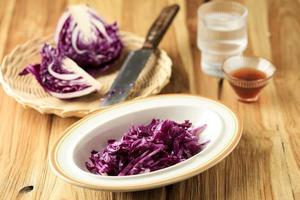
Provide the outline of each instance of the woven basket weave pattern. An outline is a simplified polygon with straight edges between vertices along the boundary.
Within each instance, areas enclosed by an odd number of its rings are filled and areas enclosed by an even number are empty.
[[[31,75],[23,76],[19,76],[19,73],[23,70],[26,65],[40,62],[40,57],[39,52],[41,47],[45,42],[51,45],[54,45],[53,37],[49,36],[42,38],[33,39],[23,44],[18,46],[8,55],[4,59],[1,66],[0,80],[6,93],[14,98],[20,103],[26,107],[31,107],[37,110],[41,113],[50,113],[55,114],[61,117],[69,117],[73,116],[82,117],[94,111],[104,109],[99,107],[101,96],[108,91],[116,76],[120,66],[125,58],[127,53],[132,50],[137,49],[142,46],[143,39],[130,33],[125,32],[121,32],[120,35],[125,47],[120,59],[111,67],[115,69],[114,70],[95,77],[101,83],[102,87],[99,93],[95,93],[82,97],[70,100],[60,100],[53,97],[44,90]],[[135,98],[139,98],[148,96],[159,93],[164,86],[168,83],[171,75],[171,60],[163,50],[159,50],[156,56],[153,55],[140,75],[128,99]]]

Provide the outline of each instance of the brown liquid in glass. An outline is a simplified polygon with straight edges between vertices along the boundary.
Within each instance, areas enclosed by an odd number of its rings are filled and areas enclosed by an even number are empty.
[[[253,81],[262,80],[267,78],[267,75],[263,72],[257,69],[248,67],[246,67],[244,68],[238,69],[230,73],[230,75],[238,79],[246,81]],[[232,86],[236,93],[243,99],[250,99],[255,98],[260,91],[265,85],[254,87],[241,87],[231,83]]]

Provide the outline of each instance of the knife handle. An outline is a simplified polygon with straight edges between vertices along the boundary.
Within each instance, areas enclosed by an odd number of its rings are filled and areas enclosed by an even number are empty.
[[[158,17],[154,22],[151,27],[147,34],[146,39],[144,43],[143,48],[149,48],[156,49],[162,38],[166,32],[171,23],[179,10],[179,5],[175,4],[164,8],[163,9]]]

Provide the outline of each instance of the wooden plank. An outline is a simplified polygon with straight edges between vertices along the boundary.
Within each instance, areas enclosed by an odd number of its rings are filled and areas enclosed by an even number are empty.
[[[153,200],[151,199],[160,200],[164,200],[166,199],[166,195],[165,188],[157,188],[159,189],[148,190],[136,192],[120,193],[113,193],[113,199],[120,200]]]
[[[300,59],[299,55],[300,53],[299,47],[300,43],[299,39],[300,31],[300,20],[299,13],[300,5],[299,1],[294,1],[290,0],[283,3],[277,0],[278,1],[268,1],[269,12],[269,24],[271,31],[271,38],[272,58],[278,70],[274,80],[276,89],[277,103],[279,110],[276,114],[278,118],[278,131],[280,132],[283,139],[283,144],[285,155],[295,199],[300,199],[300,153],[299,149],[300,143],[300,137],[299,133],[300,127],[299,121],[300,103],[300,95],[299,91],[300,81],[299,69]]]
[[[244,123],[244,132],[241,142],[236,151],[247,151],[241,144],[248,142],[254,144],[260,140],[269,141],[265,144],[263,143],[253,148],[249,148],[248,151],[254,151],[264,152],[267,147],[272,150],[265,156],[263,165],[267,165],[269,169],[256,170],[252,167],[260,163],[258,159],[252,158],[252,162],[247,165],[254,177],[258,177],[263,173],[267,180],[252,179],[255,185],[245,187],[246,192],[245,196],[249,197],[251,193],[254,199],[260,198],[273,199],[294,199],[294,193],[291,186],[291,175],[287,165],[287,159],[286,144],[283,138],[284,133],[281,115],[281,109],[279,103],[278,89],[272,80],[269,85],[264,89],[259,102],[251,104],[246,104],[237,102],[233,91],[227,82],[225,82],[222,93],[223,93],[222,100],[228,105],[238,112]],[[269,22],[274,19],[269,18],[270,9],[267,1],[256,1],[246,0],[242,2],[249,8],[248,28],[249,26],[249,44],[245,55],[250,55],[261,56],[271,60],[274,49],[270,47],[277,42],[270,40],[270,31],[274,32],[269,26]],[[247,163],[249,158],[242,156],[236,156],[233,163],[238,162]],[[236,192],[233,188],[227,192]],[[234,183],[235,181],[230,182]]]
[[[18,197],[23,197],[29,199],[32,197],[31,186],[38,184],[39,172],[42,170],[41,161],[46,161],[49,132],[51,125],[51,119],[47,116],[43,116],[31,110],[25,110],[12,99],[6,96],[1,88],[0,94],[1,98],[0,100],[1,104],[0,117],[1,122],[0,129],[0,135],[2,139],[0,142],[0,164],[1,168],[0,183],[0,199],[14,199]],[[1,36],[5,41],[1,42],[1,54],[9,52],[15,45],[41,32],[35,30],[41,27],[35,24],[41,22],[42,16],[33,17],[32,10],[41,8],[41,4],[33,2],[29,4],[25,2],[19,2],[14,5],[14,1],[1,1],[1,8],[7,9],[0,12],[6,16],[1,17]],[[27,126],[30,124],[34,124],[34,126]],[[23,15],[24,18],[18,17]],[[7,4],[4,2],[11,2]],[[15,30],[17,26],[18,31]]]
[[[50,131],[51,129],[52,117],[47,115],[41,115],[37,112],[30,109],[25,110],[22,106],[17,104],[13,99],[3,94],[3,90],[1,88],[1,103],[0,118],[1,122],[0,131],[1,138],[6,138],[0,141],[0,164],[2,172],[0,176],[1,183],[0,194],[0,199],[32,199],[38,194],[39,188],[44,188],[40,181],[43,177],[43,172],[47,171],[48,166],[47,161],[47,150]],[[51,9],[57,10],[56,4],[52,3],[46,4],[42,2],[37,2],[28,0],[16,3],[13,9],[8,5],[8,10],[1,12],[7,16],[12,15],[11,21],[8,17],[4,17],[5,21],[3,21],[4,25],[3,33],[7,32],[9,36],[6,39],[5,45],[1,42],[1,47],[4,53],[8,53],[17,44],[22,43],[30,38],[43,35],[48,28],[47,23],[51,22],[51,18],[54,14]],[[38,11],[46,15],[38,14],[32,11]],[[49,16],[47,19],[47,12]],[[60,5],[64,2],[60,2]]]
[[[8,36],[8,31],[9,27],[12,17],[15,1],[13,0],[4,0],[0,1],[0,31],[1,29],[0,36],[0,59],[3,59],[4,49]]]
[[[181,68],[184,68],[185,70],[186,75],[189,79],[184,82],[188,83],[189,87],[189,92],[193,94],[197,93],[196,92],[196,86],[194,78],[195,78],[194,67],[193,59],[192,57],[191,44],[189,36],[189,32],[187,24],[187,12],[186,3],[185,1],[177,0],[169,0],[169,4],[178,4],[180,7],[180,11],[174,21],[173,25],[175,32],[175,37],[177,46],[176,50],[178,50],[181,61]],[[178,78],[178,74],[174,74],[174,77]]]

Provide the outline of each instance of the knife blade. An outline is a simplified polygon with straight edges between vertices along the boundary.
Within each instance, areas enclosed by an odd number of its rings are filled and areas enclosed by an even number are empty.
[[[158,17],[151,26],[149,30],[142,48],[138,50],[129,53],[118,74],[112,85],[101,102],[101,106],[107,106],[118,103],[126,99],[134,85],[135,81],[137,80],[139,75],[149,60],[149,59],[155,52],[159,43],[179,10],[179,7],[176,3],[163,9]]]
[[[102,103],[103,106],[111,105],[122,101],[126,99],[130,92],[138,76],[146,64],[149,58],[154,51],[154,49],[141,49],[136,51],[130,52],[124,63],[122,68],[106,96],[103,100]]]

